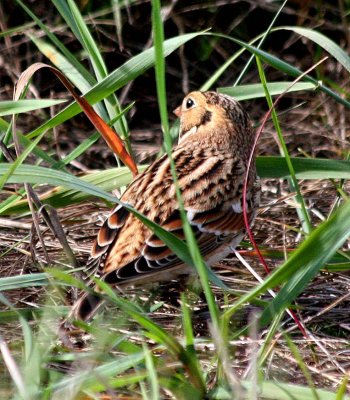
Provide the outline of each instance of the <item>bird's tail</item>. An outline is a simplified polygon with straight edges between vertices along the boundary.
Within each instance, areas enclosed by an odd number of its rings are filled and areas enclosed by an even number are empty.
[[[104,302],[103,297],[102,299],[98,293],[85,293],[73,306],[68,316],[64,322],[61,327],[69,329],[76,320],[88,321],[96,314],[97,310],[101,307]]]

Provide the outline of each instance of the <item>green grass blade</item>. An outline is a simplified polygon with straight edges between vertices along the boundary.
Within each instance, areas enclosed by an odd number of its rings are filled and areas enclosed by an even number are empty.
[[[102,281],[97,281],[98,286],[108,295],[108,298],[143,327],[146,331],[145,333],[148,337],[165,346],[169,352],[171,354],[183,363],[189,373],[191,382],[204,394],[206,390],[205,387],[201,371],[198,367],[198,365],[190,353],[186,351],[182,345],[169,333],[146,316],[141,313],[135,308],[134,304],[118,296],[114,290],[109,285]]]
[[[293,158],[292,156],[291,160],[293,164],[297,179],[350,179],[350,162],[341,160],[321,159]],[[119,188],[128,184],[132,179],[131,174],[126,167],[122,167],[99,171],[92,172],[85,176],[81,177],[82,180],[90,183],[110,193],[115,188]],[[64,186],[57,186],[52,192],[42,196],[42,200],[44,204],[49,204],[57,208],[81,202],[92,198],[91,194],[83,192],[76,188],[67,188]],[[275,178],[277,179],[289,177],[289,172],[286,160],[282,157],[257,157],[257,165],[258,175],[262,178]],[[14,196],[13,200],[8,202],[4,201],[0,206],[0,215],[7,215],[17,213],[25,213],[28,209],[27,201]],[[37,172],[44,175],[46,170],[44,167],[39,167],[31,166],[32,170]],[[8,168],[8,164],[0,164],[0,175]],[[144,170],[147,166],[139,166],[140,171]]]
[[[260,396],[267,400],[290,400],[294,399],[301,400],[308,400],[312,399],[313,394],[312,389],[306,386],[290,384],[280,382],[266,381],[261,382],[261,389]],[[320,400],[335,400],[335,396],[334,392],[322,389],[316,389],[318,398]],[[243,382],[243,386],[244,386],[248,389],[250,382]],[[350,396],[345,396],[342,400],[350,400]]]
[[[43,313],[45,310],[41,307],[35,308],[31,307],[25,308],[20,307],[16,307],[16,311],[12,310],[8,311],[0,311],[0,324],[5,324],[10,322],[14,322],[18,323],[19,315],[26,319],[28,321],[35,319],[37,320]],[[58,307],[54,309],[59,315],[63,317],[63,316],[67,315],[67,307],[62,308]]]
[[[271,115],[279,141],[281,154],[285,159],[288,166],[289,173],[290,175],[289,182],[292,192],[297,192],[294,198],[299,206],[297,208],[297,212],[304,232],[308,234],[312,231],[312,227],[309,215],[302,195],[300,189],[298,182],[295,175],[295,171],[289,155],[288,149],[285,143],[275,108],[274,108],[271,96],[268,90],[267,85],[266,79],[260,59],[257,56],[257,60],[256,58],[260,78],[262,83],[269,109],[273,109]]]
[[[94,79],[86,79],[84,75],[81,74],[74,64],[73,64],[53,46],[40,39],[36,38],[31,35],[30,37],[33,43],[37,46],[41,53],[45,55],[51,62],[54,65],[67,76],[72,83],[79,89],[81,93],[85,93],[93,87],[98,82]],[[109,118],[104,107],[103,107],[98,102],[95,106],[101,117],[106,120]]]
[[[344,50],[328,37],[321,33],[315,30],[301,27],[291,26],[284,26],[278,27],[273,29],[273,31],[284,30],[288,30],[293,31],[298,34],[305,37],[310,40],[316,43],[330,54],[345,68],[350,72],[350,58],[348,54]]]
[[[130,171],[127,167],[119,167],[103,171],[98,171],[84,175],[81,179],[106,191],[109,192],[116,188],[120,188],[130,183],[132,179],[132,175]],[[57,186],[52,190],[40,196],[40,198],[43,204],[49,204],[55,208],[59,208],[78,203],[91,199],[91,195],[75,189],[71,189],[61,186]],[[9,204],[0,204],[0,214],[21,214],[30,210],[26,199],[18,199],[18,197]],[[140,173],[147,167],[142,165],[139,169]]]
[[[107,74],[107,70],[104,61],[100,52],[82,16],[75,2],[71,0],[67,0],[71,15],[69,19],[66,21],[70,26],[74,32],[80,32],[77,36],[80,40],[87,53],[88,54],[98,81],[104,78]],[[56,0],[56,5],[63,2]]]
[[[21,288],[31,287],[38,286],[45,286],[49,284],[48,277],[46,273],[36,273],[34,274],[29,274],[0,278],[0,291],[4,291],[15,290]]]
[[[0,101],[0,116],[4,116],[28,112],[40,109],[57,105],[66,102],[66,100],[44,99],[22,99],[24,100],[10,101]]]
[[[5,131],[9,129],[9,126],[10,124],[2,118],[0,118],[0,131]]]
[[[263,325],[269,321],[273,315],[288,307],[291,303],[317,273],[322,266],[330,260],[333,255],[344,242],[350,234],[350,202],[347,202],[334,213],[329,219],[318,226],[284,264],[270,274],[264,282],[239,299],[232,307],[225,312],[225,318],[230,318],[242,305],[269,289],[284,283],[286,284],[277,295],[268,305],[262,314],[261,321]]]
[[[70,153],[57,163],[52,165],[52,168],[56,168],[58,169],[62,168],[62,164],[67,165],[81,155],[95,143],[101,136],[99,132],[95,132],[95,133],[81,143]],[[108,125],[111,126],[120,118],[121,118],[134,106],[134,101],[125,108],[112,120],[108,122]]]
[[[80,43],[84,42],[83,41],[77,22],[74,17],[74,16],[71,11],[69,4],[67,0],[52,0],[52,2],[56,8],[59,13],[66,22],[68,26],[71,30]]]
[[[278,17],[287,3],[287,0],[285,0],[280,7],[274,16],[274,17],[271,22],[267,29],[263,34],[257,46],[257,48],[261,48],[265,40],[270,33]],[[237,86],[244,76],[252,63],[254,59],[254,55],[252,54],[248,61],[240,73],[233,86]]]
[[[350,218],[350,213],[337,212],[333,215],[324,223],[319,226],[317,230],[312,233],[312,240],[303,242],[303,244],[292,256],[295,262],[295,254],[299,254],[299,270],[297,271],[285,281],[286,283],[278,293],[276,297],[269,303],[262,314],[260,321],[262,325],[266,325],[275,314],[280,312],[288,307],[314,278],[322,267],[327,263],[338,249],[348,237],[350,234],[350,225],[349,221],[337,221],[339,213],[341,218]],[[347,205],[349,209],[349,203],[338,210],[342,211]],[[306,242],[307,254],[305,253],[304,244]],[[317,231],[317,236],[313,233]]]
[[[265,97],[265,93],[263,85],[258,83],[259,84],[250,84],[237,86],[227,87],[221,87],[217,88],[217,91],[231,96],[240,101]],[[267,88],[271,96],[279,95],[287,91],[287,93],[308,90],[312,90],[318,88],[315,84],[307,82],[298,82],[291,87],[292,82],[271,82],[267,84]]]
[[[302,358],[297,346],[295,344],[290,338],[288,335],[283,335],[286,340],[287,344],[291,351],[297,363],[303,374],[310,389],[312,394],[312,398],[316,400],[320,400],[316,389],[310,372],[309,371],[307,366]]]
[[[268,357],[271,353],[273,350],[273,346],[272,344],[276,333],[281,324],[281,322],[284,316],[284,312],[282,312],[278,314],[275,314],[273,319],[272,321],[267,328],[267,334],[266,334],[263,342],[262,345],[259,350],[258,359],[258,369],[262,369],[267,361]]]
[[[2,355],[4,362],[4,367],[6,371],[6,368],[12,380],[13,385],[17,390],[16,394],[17,394],[16,398],[23,400],[31,400],[31,399],[27,391],[27,389],[20,370],[17,365],[15,359],[11,353],[7,344],[0,335],[0,352]],[[15,394],[12,389],[11,396]]]
[[[38,393],[39,393],[42,373],[41,368],[43,361],[43,355],[40,351],[39,344],[36,339],[28,323],[24,318],[20,317],[20,322],[22,326],[25,353],[24,356],[22,368],[23,373],[23,377],[25,381],[27,394],[30,399],[35,398]]]
[[[190,312],[189,307],[187,303],[187,298],[184,292],[182,292],[181,295],[181,306],[182,314],[183,328],[184,334],[186,341],[186,347],[191,350],[194,351],[194,338],[192,325],[192,321]]]
[[[100,51],[83,18],[75,2],[71,0],[67,0],[70,10],[70,14],[66,21],[74,32],[78,29],[79,33],[78,37],[90,60],[98,83],[108,75],[107,69]],[[114,93],[105,100],[105,105],[108,111],[109,118],[115,118],[115,111],[114,106],[118,103]],[[124,139],[126,136],[126,130],[124,124],[117,124],[117,130]],[[59,0],[56,0],[56,5],[63,2]],[[118,104],[118,112],[120,112],[120,108]],[[63,14],[67,17],[67,13]]]
[[[190,266],[194,266],[191,256],[185,243],[174,235],[168,232],[161,227],[145,217],[140,213],[128,205],[121,202],[118,198],[83,180],[67,173],[37,166],[21,165],[11,175],[8,180],[9,183],[39,183],[50,184],[56,186],[61,186],[85,192],[93,196],[99,197],[113,203],[121,204],[138,218],[148,227],[175,253],[179,256],[184,263]],[[208,277],[215,284],[222,288],[226,287],[212,271],[208,268]],[[0,164],[0,175],[7,172],[11,168],[12,164]]]
[[[85,390],[98,384],[103,385],[104,389],[109,387],[109,380],[114,378],[115,376],[128,370],[144,360],[144,352],[139,352],[141,353],[120,357],[116,360],[110,361],[91,369],[79,371],[74,376],[62,379],[58,382],[50,385],[49,390],[53,392],[53,398],[71,398],[68,393],[73,393],[81,388]]]
[[[185,293],[181,293],[181,308],[182,312],[183,330],[185,336],[186,344],[186,351],[192,359],[192,362],[197,370],[201,372],[201,367],[196,352],[194,344],[195,342],[193,330],[192,325],[192,321],[190,312]],[[203,387],[205,387],[205,383],[203,378],[201,378]]]
[[[96,82],[89,72],[77,59],[63,44],[40,19],[24,4],[23,4],[21,0],[16,0],[17,4],[19,4],[23,9],[35,22],[46,34],[47,36],[59,51],[78,73],[82,77],[88,82],[90,86],[93,86]]]
[[[202,257],[193,232],[187,218],[180,190],[177,181],[177,176],[175,164],[172,158],[172,140],[170,135],[166,102],[165,75],[164,50],[163,48],[164,40],[163,26],[161,16],[159,0],[152,0],[152,17],[153,35],[156,61],[155,65],[156,75],[157,91],[161,120],[164,137],[164,143],[166,151],[170,160],[170,165],[175,188],[176,195],[179,206],[183,228],[186,240],[192,260],[191,265],[194,264],[199,275],[202,286],[208,305],[213,323],[218,328],[218,310],[215,299],[209,284],[210,274],[208,269]]]
[[[66,165],[81,155],[95,143],[101,136],[99,132],[95,132],[97,133],[92,134],[89,138],[85,140],[70,153],[62,159],[59,163],[52,165],[52,168],[59,168],[62,163]],[[134,106],[134,102],[125,107],[113,120],[112,120],[108,122],[108,125],[111,126],[120,118],[121,118]]]
[[[346,397],[346,392],[348,388],[349,375],[345,375],[337,391],[335,400],[345,400],[347,396]]]
[[[43,160],[47,162],[50,165],[55,165],[60,169],[65,169],[65,165],[63,163],[59,162],[50,156],[47,151],[42,150],[40,147],[36,146],[32,149],[32,153],[37,156],[39,160]],[[31,140],[18,131],[17,132],[18,138],[20,142],[21,145],[25,148],[26,148],[32,145],[32,144]],[[45,134],[46,130],[44,130],[40,132],[40,135]]]
[[[241,49],[228,59],[221,67],[217,69],[207,81],[202,85],[201,90],[206,91],[204,90],[209,90],[212,86],[226,70],[234,61],[236,59],[245,51],[245,48]],[[286,4],[287,0],[285,0],[275,15],[269,26],[267,30],[251,41],[250,44],[254,44],[256,41],[260,39],[259,44],[258,42],[257,48],[260,48],[268,35],[271,32],[272,28],[276,21],[280,13]],[[254,54],[250,58],[242,70],[235,82],[233,86],[237,86],[248,69],[250,65],[254,59]]]
[[[300,179],[350,179],[350,161],[324,159],[318,158],[314,159],[308,158],[296,158],[290,157],[295,171],[296,177]],[[290,176],[287,164],[285,158],[273,156],[271,157],[257,157],[257,167],[259,176],[263,178],[286,178]]]
[[[171,392],[176,400],[203,400],[203,394],[189,383],[187,379],[180,379],[176,376],[169,376],[165,377],[160,377],[159,380],[161,386]]]
[[[54,0],[55,5],[81,44],[89,58],[93,68],[96,77],[99,82],[107,76],[107,70],[102,56],[97,45],[92,36],[75,2],[71,0]],[[103,117],[104,112],[100,115],[105,119],[113,119],[121,110],[120,106],[115,94],[113,92],[111,95],[104,99],[105,106],[108,112],[109,118]],[[123,116],[122,119],[115,122],[115,129],[126,142],[129,153],[131,153],[131,147],[128,139],[129,135],[126,120]],[[99,108],[103,108],[101,104]]]
[[[203,34],[221,37],[223,37],[245,48],[257,56],[263,61],[267,63],[277,69],[291,76],[296,78],[302,75],[302,71],[288,63],[270,54],[247,43],[232,37],[225,35],[213,33],[203,33]],[[320,85],[318,81],[314,78],[308,75],[304,75],[302,80],[313,83],[314,85],[318,85],[319,90],[325,93],[336,100],[339,103],[350,109],[350,102],[346,100],[336,93],[329,88],[324,85]]]
[[[46,132],[44,132],[31,143],[30,143],[16,159],[13,163],[9,164],[7,164],[11,167],[2,175],[0,175],[0,190],[1,190],[8,180],[11,175],[25,160],[40,141],[42,139]]]
[[[152,47],[133,57],[121,66],[115,70],[85,94],[84,96],[90,104],[94,104],[110,95],[143,73],[148,69],[153,66],[155,61],[154,48]],[[37,128],[28,135],[28,139],[35,137],[44,131],[60,124],[80,113],[81,109],[76,102],[74,102],[51,119]],[[200,35],[202,33],[191,33],[172,38],[164,41],[164,56],[167,56],[190,40]]]
[[[266,400],[311,400],[313,395],[312,389],[306,386],[285,383],[277,381],[262,381],[259,386],[260,391],[259,392],[260,398]],[[225,388],[219,387],[211,392],[211,399],[216,400],[232,400],[232,393]],[[319,400],[337,400],[335,393],[324,389],[316,389],[317,395]],[[242,384],[248,392],[251,389],[252,383],[248,381],[242,381]],[[338,400],[340,400],[350,400],[350,396],[345,396]]]
[[[160,400],[159,385],[159,380],[154,360],[151,353],[148,348],[144,344],[145,363],[147,371],[147,378],[149,382],[150,390],[150,397],[146,396],[151,400]]]

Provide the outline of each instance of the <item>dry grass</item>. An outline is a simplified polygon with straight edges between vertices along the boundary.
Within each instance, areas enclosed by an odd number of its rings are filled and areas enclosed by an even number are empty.
[[[349,350],[350,328],[346,316],[350,314],[350,277],[345,273],[323,271],[297,300],[298,317],[305,322],[310,332],[310,339],[304,339],[289,317],[284,322],[284,328],[293,333],[293,340],[296,344],[313,377],[316,386],[334,388],[338,386],[345,372],[349,370]],[[285,182],[273,180],[263,181],[263,194],[261,210],[255,225],[255,236],[259,245],[270,250],[278,250],[282,252],[294,249],[299,245],[301,238],[298,234],[299,223],[291,197]],[[36,272],[48,266],[37,238],[33,233],[30,215],[1,221],[0,252],[2,254],[11,247],[16,247],[0,259],[0,268],[4,277],[23,273]],[[108,208],[96,202],[91,202],[75,206],[71,206],[59,211],[59,215],[70,245],[82,266],[87,261],[90,245]],[[334,128],[325,126],[325,132],[320,132],[319,128],[307,114],[311,106],[310,102],[303,116],[300,110],[295,111],[302,122],[301,133],[295,133],[295,116],[288,114],[283,125],[287,140],[308,136],[308,141],[300,140],[303,151],[316,156],[323,152],[327,141],[333,143],[332,147],[325,148],[335,156],[344,151],[343,144]],[[151,300],[149,290],[129,290],[126,296],[142,302],[151,301],[151,305],[160,302],[165,303],[156,312],[152,313],[152,319],[171,332],[181,333],[178,288],[175,283],[172,287],[163,289],[167,296],[153,291]],[[282,336],[273,341],[269,364],[265,370],[266,377],[290,382],[305,383],[305,379]],[[322,216],[326,217],[331,208],[336,195],[335,185],[329,180],[303,182],[302,189],[308,202],[312,205],[314,224],[319,223]],[[234,256],[230,256],[227,260],[217,265],[215,270],[228,286],[243,294],[256,285],[256,281]],[[245,376],[251,357],[252,338],[246,337],[229,343],[235,348],[232,367],[239,376]],[[23,289],[4,293],[8,299],[19,307],[33,307],[47,296],[46,289]],[[50,261],[56,266],[65,268],[65,256],[59,244],[50,231],[42,225],[42,231]],[[207,312],[205,304],[194,298],[192,307],[195,311],[194,326],[196,336],[204,338],[208,333],[206,323]],[[258,310],[253,306],[249,306],[235,317],[233,323],[243,327],[250,315]],[[267,149],[266,153],[272,152],[276,144],[268,129],[260,144],[260,150]],[[264,277],[264,272],[254,256],[245,256],[247,250],[242,250],[242,254],[260,276]],[[212,345],[208,341],[197,345],[204,365]],[[216,289],[215,293],[221,308],[225,308],[225,301],[234,301],[232,296],[225,300],[221,290]],[[282,259],[270,258],[268,262],[270,266],[278,265]],[[320,114],[313,114],[314,119],[320,119],[323,111],[319,105],[315,105]],[[264,340],[264,332],[260,332],[258,344]],[[10,222],[16,226],[3,226]],[[148,144],[143,144],[146,154]],[[139,157],[145,157],[143,150]]]
[[[308,339],[303,338],[291,318],[285,318],[283,326],[289,332],[312,376],[315,386],[334,389],[339,386],[344,374],[350,374],[350,323],[350,278],[348,272],[333,272],[324,270],[299,297],[296,305],[298,317],[306,324],[310,334]],[[290,110],[279,118],[288,147],[293,156],[303,155],[341,159],[349,152],[350,120],[343,107],[318,94],[317,96],[295,95],[280,106]],[[49,260],[45,255],[32,226],[31,215],[20,216],[0,217],[0,265],[1,277],[41,271],[51,266],[66,268],[66,257],[57,240],[41,220],[41,228]],[[287,182],[278,180],[263,181],[263,195],[261,209],[254,228],[257,243],[266,249],[280,251],[281,255],[296,248],[301,243],[300,226]],[[133,148],[138,162],[150,162],[157,155],[161,141],[154,91],[145,94],[142,83],[137,82],[123,95],[138,99],[135,113],[131,118]],[[108,208],[96,200],[59,210],[59,217],[71,248],[82,266],[87,260],[91,243]],[[171,332],[181,334],[178,286],[166,287],[167,297],[158,292],[131,290],[125,295],[141,303],[162,304],[152,315],[152,319]],[[0,77],[7,81],[0,89],[0,99],[10,98],[13,85],[26,62],[32,62],[29,51],[21,54],[29,39],[13,36],[1,43],[3,54],[0,59]],[[283,337],[275,336],[264,373],[268,379],[305,384],[305,378]],[[334,205],[337,195],[335,183],[329,180],[301,182],[302,192],[311,211],[312,222],[316,225],[325,219]],[[233,289],[244,294],[257,282],[233,255],[215,267],[215,271]],[[206,305],[195,296],[190,295],[194,312],[194,328],[196,336],[201,339],[196,345],[203,365],[215,376],[208,363],[210,352],[214,351],[213,344],[205,338],[208,334]],[[261,331],[256,340],[248,336],[240,337],[230,343],[233,349],[232,369],[240,377],[247,377],[252,357],[251,349],[261,346],[267,332]],[[84,120],[77,116],[70,124],[59,128],[56,133],[59,139],[48,139],[43,148],[58,146],[59,154],[67,153],[86,137],[87,131]],[[114,165],[114,159],[100,141],[70,167],[77,173]],[[17,308],[35,307],[52,294],[51,290],[34,288],[3,293]],[[198,71],[188,71],[190,62],[186,60],[181,74],[170,65],[170,75],[179,81],[169,91],[170,102],[175,104],[181,96],[181,88],[204,80]],[[272,124],[268,123],[260,141],[258,153],[262,155],[278,155],[278,146]],[[323,68],[322,74],[345,87],[349,81],[330,59]],[[42,118],[40,111],[19,119],[19,127],[26,131],[38,125]],[[264,99],[245,104],[255,121],[260,120],[266,107]],[[187,13],[202,7],[198,4],[190,7],[183,6],[174,22],[187,28],[190,20]],[[313,7],[296,9],[291,5],[284,10],[302,23],[309,20],[307,14]],[[236,316],[232,323],[240,327],[258,310],[252,304]],[[264,273],[255,256],[243,249],[242,254],[262,278]],[[214,289],[220,309],[235,299],[232,295],[225,297],[220,289]],[[6,324],[5,339],[16,341],[17,323]],[[227,48],[218,46],[212,58],[214,64],[227,56]],[[256,9],[255,2],[247,2],[249,8],[234,22],[238,27],[240,22]],[[308,57],[289,55],[293,62],[301,68],[309,63]],[[19,187],[9,184],[0,195],[0,202]],[[42,80],[32,84],[30,92],[35,97],[41,89]],[[279,265],[283,258],[271,257],[267,259],[271,267]],[[281,47],[283,52],[294,44],[290,41]],[[134,341],[138,344],[141,340],[135,329]],[[270,7],[267,2],[260,7],[266,12]],[[252,71],[244,78],[248,81],[254,76]],[[329,21],[325,28],[335,29]],[[103,26],[99,26],[100,35],[104,35]],[[327,13],[335,11],[329,4]],[[203,73],[209,76],[211,66]],[[4,23],[4,15],[0,14],[0,22]],[[349,192],[347,183],[343,191]],[[59,91],[54,96],[63,96]],[[12,50],[14,55],[7,58]],[[51,90],[46,84],[45,91]]]

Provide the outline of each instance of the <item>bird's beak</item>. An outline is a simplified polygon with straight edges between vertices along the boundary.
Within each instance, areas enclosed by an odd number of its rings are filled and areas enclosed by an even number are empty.
[[[173,109],[173,113],[179,118],[181,117],[181,106],[177,107],[174,111]]]

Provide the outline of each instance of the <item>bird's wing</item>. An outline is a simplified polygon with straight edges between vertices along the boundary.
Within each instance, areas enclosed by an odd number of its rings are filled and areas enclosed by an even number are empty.
[[[111,284],[118,284],[136,279],[144,279],[141,275],[145,276],[152,273],[156,276],[158,272],[180,266],[184,262],[154,234],[151,234],[145,241],[137,257],[133,257],[129,262],[114,264],[112,259],[117,256],[113,254],[114,250],[118,253],[118,239],[114,244],[109,253],[106,260],[103,275],[105,281]],[[204,259],[209,259],[211,255],[225,243],[230,242],[237,234],[237,236],[244,230],[244,223],[242,214],[238,214],[232,209],[224,213],[220,212],[214,213],[214,211],[206,213],[202,212],[197,214],[194,219],[197,221],[189,220],[201,253]],[[177,209],[162,226],[162,227],[176,236],[181,239],[185,238],[179,211]]]
[[[188,219],[196,237],[202,256],[206,259],[224,243],[229,241],[245,228],[241,206],[242,170],[238,162],[231,157],[213,153],[213,149],[204,150],[200,148],[191,150],[178,148],[172,155],[178,172],[178,181]],[[92,258],[87,267],[89,274],[96,273],[110,283],[115,284],[154,272],[179,266],[183,262],[166,245],[133,215],[121,206],[117,206],[102,226],[92,250]],[[121,198],[146,216],[179,238],[184,240],[184,235],[168,158],[162,157],[141,175],[136,178]]]

